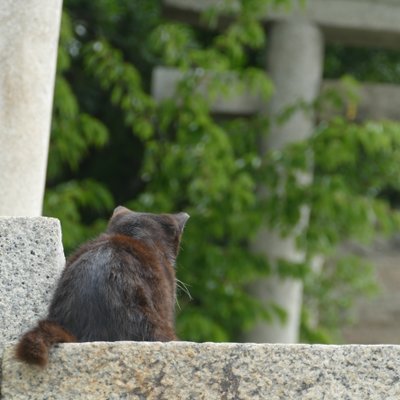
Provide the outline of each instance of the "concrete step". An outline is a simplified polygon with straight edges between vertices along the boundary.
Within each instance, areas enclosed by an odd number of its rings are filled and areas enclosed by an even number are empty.
[[[351,345],[346,346],[257,344],[171,342],[167,343],[132,342],[64,344],[52,350],[48,366],[44,369],[23,364],[14,359],[14,344],[6,345],[3,360],[3,382],[2,391],[3,399],[154,399],[160,400],[191,399],[314,399],[400,399],[400,346],[384,345],[371,346]]]

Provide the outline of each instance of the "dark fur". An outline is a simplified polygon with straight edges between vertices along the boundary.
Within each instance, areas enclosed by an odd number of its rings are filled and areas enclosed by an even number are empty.
[[[68,260],[50,305],[47,319],[39,322],[38,326],[23,335],[17,346],[16,353],[17,358],[28,363],[44,366],[47,362],[49,348],[55,343],[72,342],[135,340],[140,341],[167,341],[177,339],[174,331],[175,281],[175,262],[178,252],[181,235],[188,216],[184,213],[174,214],[161,214],[135,213],[123,207],[117,207],[104,234],[85,244],[74,253]]]

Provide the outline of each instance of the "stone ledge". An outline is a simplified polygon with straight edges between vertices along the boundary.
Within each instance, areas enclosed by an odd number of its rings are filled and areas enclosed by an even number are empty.
[[[110,343],[98,342],[79,344],[63,344],[52,351],[48,367],[44,370],[15,361],[13,357],[14,346],[10,343],[5,349],[3,363],[3,382],[2,393],[5,399],[139,399],[283,399],[400,399],[400,346],[371,346],[349,345],[344,346],[302,345],[211,343],[198,344],[186,342],[154,343],[142,342],[118,342]]]

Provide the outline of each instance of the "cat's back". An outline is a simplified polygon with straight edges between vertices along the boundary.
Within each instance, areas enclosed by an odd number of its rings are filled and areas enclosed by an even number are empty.
[[[111,235],[107,234],[103,234],[97,238],[83,245],[67,259],[66,266],[64,273],[66,275],[75,274],[83,277],[107,276],[111,271],[134,272],[140,273],[140,269],[144,266],[150,268],[157,263],[155,252],[139,240],[122,235],[116,234]],[[120,268],[123,264],[125,268]]]
[[[149,293],[148,288],[149,275],[156,275],[151,266],[156,263],[152,254],[140,241],[121,235],[111,235],[105,234],[87,243],[77,250],[68,260],[65,269],[55,293],[49,312],[50,318],[59,321],[82,341],[103,340],[118,340],[127,339],[132,336],[131,329],[142,319],[140,305],[151,303],[151,295],[143,297],[143,293]]]

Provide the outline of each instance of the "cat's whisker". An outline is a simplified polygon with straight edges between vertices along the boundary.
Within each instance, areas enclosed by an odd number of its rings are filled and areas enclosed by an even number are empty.
[[[192,297],[188,288],[189,285],[186,284],[182,281],[176,278],[177,287],[182,290],[182,291],[186,293],[190,300],[193,300],[193,297]]]

